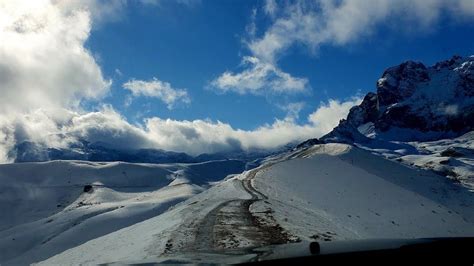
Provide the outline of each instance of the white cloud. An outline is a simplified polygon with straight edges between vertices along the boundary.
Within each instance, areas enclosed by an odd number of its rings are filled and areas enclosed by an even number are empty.
[[[92,23],[102,17],[112,18],[116,8],[122,2],[116,1],[107,5],[103,2],[70,0],[60,1],[39,0],[35,1],[19,0],[17,1],[1,1],[0,6],[0,151],[0,161],[8,161],[10,157],[9,153],[18,140],[26,139],[54,146],[67,145],[68,139],[57,135],[57,128],[70,114],[62,108],[78,109],[81,101],[85,99],[92,100],[99,99],[108,93],[112,81],[104,78],[101,69],[92,55],[84,46],[90,34]]]
[[[245,68],[241,73],[234,73],[229,71],[225,72],[220,76],[211,82],[211,85],[222,92],[232,91],[241,94],[251,93],[252,94],[262,94],[270,92],[277,93],[296,93],[303,92],[309,88],[308,79],[294,77],[271,64],[263,62],[255,57],[243,57],[243,65]]]
[[[137,80],[133,79],[128,81],[122,85],[124,89],[131,91],[133,96],[137,97],[140,96],[151,97],[159,99],[167,104],[168,109],[172,109],[175,104],[179,101],[187,104],[191,101],[186,89],[177,89],[172,87],[170,83],[161,81],[156,78],[154,78],[148,81],[141,80]]]
[[[4,1],[0,7],[0,112],[9,112],[66,106],[71,107],[77,107],[81,99],[98,99],[108,92],[111,82],[103,77],[101,70],[94,58],[84,45],[89,36],[91,28],[91,14],[83,8],[71,9],[67,1],[58,3],[47,1]]]
[[[273,23],[261,37],[249,41],[249,48],[253,56],[268,62],[276,62],[279,56],[291,46],[297,43],[303,44],[313,51],[323,44],[344,45],[370,35],[377,30],[377,26],[384,24],[396,25],[398,31],[426,30],[431,29],[438,22],[440,17],[444,14],[454,20],[474,18],[474,1],[470,0],[425,0],[421,1],[403,0],[394,1],[390,0],[327,0],[311,1],[301,0],[290,4],[283,2],[281,16],[275,19]],[[272,2],[268,0],[267,5]]]
[[[283,119],[276,119],[273,123],[263,125],[253,130],[234,129],[231,125],[219,121],[205,120],[182,121],[155,117],[145,119],[143,124],[132,125],[110,106],[104,106],[96,112],[85,112],[79,107],[83,100],[98,100],[109,92],[111,81],[103,77],[101,70],[91,52],[84,47],[92,28],[92,24],[102,23],[101,17],[119,15],[121,8],[127,3],[120,1],[108,7],[104,2],[86,1],[39,1],[5,2],[0,7],[0,91],[0,162],[12,161],[15,155],[11,153],[16,145],[28,140],[52,148],[67,148],[78,141],[101,142],[118,149],[152,148],[186,152],[194,155],[206,152],[210,153],[237,149],[272,148],[294,141],[300,141],[326,133],[312,120],[301,126],[295,121],[303,105],[298,102],[285,107],[289,115]],[[228,72],[226,76],[217,80],[224,90],[232,90],[241,93],[262,93],[265,88],[280,93],[304,91],[307,87],[307,80],[293,77],[271,64],[252,57],[245,57],[245,61],[249,70],[236,74]],[[149,81],[132,80],[122,85],[136,96],[157,97],[171,107],[178,102],[189,102],[189,96],[186,90],[173,88],[170,84],[155,78]]]
[[[154,6],[159,5],[160,0],[141,0],[141,4],[142,3],[145,5],[150,5]]]
[[[264,12],[268,15],[272,17],[275,16],[277,11],[278,7],[276,0],[266,0],[264,6]]]
[[[304,102],[292,102],[285,105],[277,105],[279,108],[287,112],[286,118],[284,119],[289,119],[294,120],[299,118],[299,114],[303,108],[304,108],[305,104]]]
[[[86,113],[77,108],[84,99],[101,99],[109,90],[111,81],[103,77],[100,67],[84,45],[88,38],[93,24],[102,23],[101,18],[117,15],[125,2],[114,2],[113,6],[94,1],[39,1],[7,2],[0,4],[0,96],[0,161],[10,161],[13,155],[9,153],[15,144],[28,140],[51,147],[67,147],[79,140],[100,141],[116,148],[153,148],[186,152],[194,155],[206,152],[210,153],[235,149],[272,148],[294,141],[301,141],[328,133],[348,112],[350,107],[360,102],[359,98],[346,101],[329,100],[309,115],[304,125],[296,122],[303,103],[293,103],[282,108],[288,112],[286,117],[250,130],[236,129],[224,122],[208,120],[183,121],[154,117],[145,119],[143,124],[132,125],[110,106],[104,106],[99,111]],[[226,72],[212,82],[215,87],[224,92],[231,91],[243,94],[288,93],[301,93],[309,88],[308,79],[294,77],[280,69],[277,64],[280,55],[296,43],[304,44],[312,51],[324,44],[344,45],[369,35],[375,31],[377,25],[401,20],[399,25],[412,25],[424,29],[433,25],[444,12],[457,19],[470,19],[474,14],[474,5],[472,1],[452,1],[430,0],[413,3],[407,0],[393,1],[333,1],[324,0],[316,2],[299,2],[278,7],[273,11],[265,10],[272,18],[272,24],[262,36],[255,37],[256,28],[248,28],[254,33],[248,44],[251,55],[243,58],[243,70],[239,72]],[[177,102],[189,102],[187,90],[174,88],[168,83],[153,79],[148,81],[132,80],[123,85],[135,95],[159,98],[171,108]]]
[[[244,42],[251,53],[242,60],[248,66],[240,73],[225,72],[212,82],[213,86],[224,91],[234,90],[241,93],[263,91],[272,91],[273,86],[271,76],[272,72],[266,72],[261,69],[275,69],[281,76],[300,81],[298,88],[302,87],[304,78],[295,78],[279,69],[278,60],[289,48],[296,44],[300,44],[306,47],[312,54],[322,45],[344,45],[357,41],[374,33],[379,25],[386,25],[398,31],[432,30],[441,16],[445,14],[453,20],[472,20],[474,16],[474,0],[425,0],[421,1],[403,0],[393,1],[389,0],[299,0],[291,2],[267,0],[263,7],[264,13],[272,18],[272,23],[266,31],[259,37],[255,36],[255,19],[252,19],[247,29],[249,39]],[[289,83],[281,82],[281,91],[292,92],[300,91],[290,87],[284,88]],[[246,58],[251,58],[259,64],[248,64]]]
[[[122,18],[123,12],[127,4],[127,0],[102,1],[100,0],[54,0],[49,1],[60,9],[68,11],[75,10],[81,10],[88,13],[95,27],[96,28],[107,22],[112,22],[120,20]]]
[[[201,4],[202,0],[177,0],[176,2],[183,5],[190,7],[194,7],[193,6]]]
[[[197,5],[201,4],[201,0],[177,0],[173,1],[167,1],[169,2],[178,4],[183,5],[189,7],[193,7]],[[146,5],[156,6],[160,6],[163,2],[163,0],[140,0],[139,3]]]
[[[256,21],[255,21],[257,16],[258,10],[257,8],[253,8],[251,12],[250,18],[250,22],[247,24],[246,29],[246,33],[250,36],[254,37],[257,31]]]
[[[120,19],[127,1],[123,0],[111,1],[83,0],[38,0],[32,1],[26,0],[0,1],[0,113],[30,112],[40,108],[67,108],[78,109],[84,100],[98,100],[105,96],[109,91],[112,81],[104,76],[99,65],[91,52],[84,46],[90,35],[93,26],[97,27],[105,22]]]
[[[455,12],[462,16],[467,17],[469,17],[474,16],[474,1],[468,0],[460,0],[457,4],[452,7],[454,11]]]
[[[123,74],[120,69],[116,68],[114,71],[117,76],[122,77],[123,75]]]
[[[350,108],[361,103],[362,99],[358,97],[353,97],[353,98],[344,102],[337,100],[332,99],[327,102],[329,103],[321,103],[320,107],[314,112],[310,115],[308,119],[323,132],[329,132],[338,124],[341,119],[346,117],[349,112]]]
[[[12,123],[5,117],[0,117],[0,163],[8,162],[12,161],[12,159],[9,155],[10,150],[13,148],[16,142],[14,135],[14,129]]]
[[[47,147],[66,148],[80,140],[85,140],[92,143],[99,142],[109,147],[119,149],[129,149],[150,148],[184,152],[194,155],[235,150],[264,149],[274,148],[292,142],[304,141],[309,138],[319,137],[329,132],[340,119],[345,117],[353,104],[360,102],[360,99],[352,99],[346,102],[330,100],[328,104],[323,103],[308,118],[307,122],[302,125],[296,124],[295,119],[302,107],[300,103],[290,104],[287,109],[289,114],[283,119],[276,119],[273,123],[264,125],[252,130],[235,129],[231,125],[219,121],[205,120],[182,121],[155,117],[145,119],[143,124],[132,125],[110,106],[106,105],[96,112],[79,112],[66,109],[51,110],[47,109],[39,109],[35,111],[14,116],[0,115],[0,162],[7,162],[14,159],[14,154],[9,153],[16,144],[25,141],[31,141]]]

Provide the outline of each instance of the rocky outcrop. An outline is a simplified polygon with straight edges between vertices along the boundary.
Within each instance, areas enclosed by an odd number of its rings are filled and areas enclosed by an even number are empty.
[[[470,131],[474,130],[474,56],[466,57],[455,56],[450,59],[428,67],[419,62],[409,61],[387,69],[376,83],[376,93],[369,92],[364,98],[361,104],[352,108],[346,118],[330,133],[321,139],[327,139],[336,138],[349,140],[355,138],[360,138],[359,133],[366,134],[357,129],[369,123],[373,128],[374,136],[381,135],[392,130],[411,130],[418,131],[422,134],[429,132],[432,138],[458,136]],[[393,133],[392,138],[396,139]]]

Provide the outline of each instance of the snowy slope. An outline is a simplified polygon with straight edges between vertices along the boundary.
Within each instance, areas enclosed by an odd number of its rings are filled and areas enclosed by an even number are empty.
[[[260,167],[229,179],[177,205],[163,214],[91,241],[41,262],[47,265],[54,264],[103,263],[107,262],[160,261],[175,257],[196,262],[196,258],[231,258],[248,259],[258,255],[244,252],[239,248],[308,240],[325,241],[347,239],[453,236],[474,236],[474,195],[465,188],[429,171],[412,168],[387,160],[362,149],[344,144],[317,144],[269,159]]]
[[[358,135],[351,143],[354,145],[390,160],[410,166],[418,167],[438,174],[446,177],[452,181],[457,182],[468,188],[474,192],[474,130],[465,134],[455,138],[445,138],[432,141],[410,141],[406,142],[396,141],[390,141],[377,138],[367,138],[357,132],[351,135]],[[326,140],[317,140],[322,144]],[[420,136],[420,131],[416,133]],[[339,126],[338,130],[342,129]]]
[[[405,147],[413,147],[408,149],[395,150],[391,149],[381,149],[381,146],[374,150],[374,146],[369,143],[362,143],[358,146],[370,150],[385,157],[407,165],[419,167],[423,169],[430,170],[447,177],[455,182],[458,182],[474,191],[474,131],[473,131],[456,138],[422,142],[416,141],[404,143]]]
[[[320,143],[342,142],[352,144],[390,159],[409,165],[433,171],[473,189],[474,183],[474,56],[465,57],[455,56],[448,60],[442,61],[428,67],[421,63],[410,61],[388,68],[377,82],[376,93],[367,93],[360,105],[352,107],[347,118],[342,120],[333,131],[317,140]]]
[[[275,216],[284,228],[293,228],[301,238],[331,239],[346,238],[400,238],[474,235],[474,195],[461,186],[427,171],[405,167],[374,155],[367,151],[342,144],[313,145],[303,157],[279,163],[263,173],[260,179],[256,179],[256,188],[277,202],[284,202],[291,207],[280,208],[281,212]],[[324,221],[327,227],[320,228],[315,221]],[[302,215],[295,215],[287,210],[298,210]],[[305,226],[304,222],[312,223],[311,227]],[[308,219],[301,219],[305,212]]]
[[[228,175],[242,172],[245,168],[245,162],[234,160],[225,160],[194,164],[169,164],[165,165],[124,163],[120,162],[104,163],[77,161],[57,161],[38,163],[5,164],[0,166],[0,207],[3,213],[0,220],[0,264],[25,264],[44,259],[85,242],[163,213],[171,206],[202,191],[213,183],[224,178]],[[92,190],[84,192],[85,185],[92,185]]]

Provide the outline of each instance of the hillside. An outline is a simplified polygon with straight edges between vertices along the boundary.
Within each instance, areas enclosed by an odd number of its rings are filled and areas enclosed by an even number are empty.
[[[78,161],[55,161],[42,163],[0,164],[0,207],[4,213],[0,222],[0,263],[26,264],[43,259],[96,238],[156,216],[164,212],[170,207],[206,189],[215,182],[224,178],[228,175],[242,172],[245,168],[245,162],[234,160],[225,160],[194,164],[169,164],[165,165],[145,164],[133,164],[120,162],[106,163]]]
[[[148,220],[91,241],[46,260],[44,264],[66,264],[141,261],[150,262],[165,261],[171,258],[194,263],[196,257],[228,262],[243,261],[254,258],[258,254],[240,248],[307,240],[329,241],[349,239],[454,236],[474,235],[474,195],[465,188],[431,172],[401,165],[382,158],[364,150],[345,144],[323,144],[301,149],[272,158],[260,167],[227,180],[177,205],[173,209]]]

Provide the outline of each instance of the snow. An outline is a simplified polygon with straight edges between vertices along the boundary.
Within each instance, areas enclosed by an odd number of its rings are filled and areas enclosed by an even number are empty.
[[[357,130],[362,134],[369,138],[373,138],[377,135],[376,134],[374,126],[374,124],[373,122],[370,122],[363,124],[358,127]]]
[[[433,141],[415,141],[405,142],[385,141],[378,139],[365,143],[355,143],[358,147],[375,153],[381,156],[401,163],[410,166],[414,166],[440,174],[458,182],[469,189],[474,191],[474,131],[473,131],[456,138],[450,138]],[[450,150],[456,153],[450,156]]]
[[[223,179],[229,174],[242,172],[245,167],[245,162],[234,160],[224,160],[195,164],[137,164],[117,162],[107,163],[76,161],[57,161],[38,163],[5,164],[0,166],[0,207],[4,213],[0,220],[0,264],[27,264],[45,259],[53,255],[96,238],[159,215],[178,203],[204,190],[214,182]],[[93,189],[89,192],[83,192],[84,186],[92,183]]]
[[[391,238],[408,238],[446,236],[474,236],[474,195],[464,187],[432,172],[403,165],[383,158],[370,151],[344,144],[319,144],[269,158],[260,167],[230,178],[178,204],[162,214],[147,220],[95,239],[56,255],[40,263],[44,265],[68,265],[119,262],[157,262],[178,256],[199,259],[215,254],[225,257],[241,256],[237,251],[226,253],[229,248],[242,248],[266,244],[262,239],[249,237],[248,231],[233,225],[242,223],[247,214],[238,203],[252,202],[248,209],[261,228],[281,228],[281,234],[288,236],[287,241],[328,241],[346,239]],[[222,218],[226,217],[224,223],[218,223]],[[225,231],[225,235],[218,234]]]
[[[214,187],[183,202],[163,214],[150,219],[88,242],[78,247],[74,248],[40,263],[40,265],[60,265],[97,264],[111,262],[138,261],[153,258],[157,258],[164,253],[169,238],[177,238],[184,243],[189,238],[193,238],[192,224],[197,222],[213,209],[229,198],[250,198],[247,194],[240,189],[238,181],[234,178]],[[187,227],[189,231],[185,230]]]
[[[371,238],[401,238],[474,235],[474,213],[472,209],[474,201],[474,195],[464,188],[430,172],[411,168],[381,158],[366,151],[343,144],[326,144],[313,147],[314,151],[309,152],[305,157],[282,162],[266,170],[256,181],[256,188],[269,197],[270,205],[275,207],[277,222],[300,238],[310,240],[312,236],[326,234],[320,238],[338,239]],[[300,226],[306,222],[311,223],[311,226]],[[314,224],[315,218],[323,225]],[[286,204],[273,204],[282,201]]]

